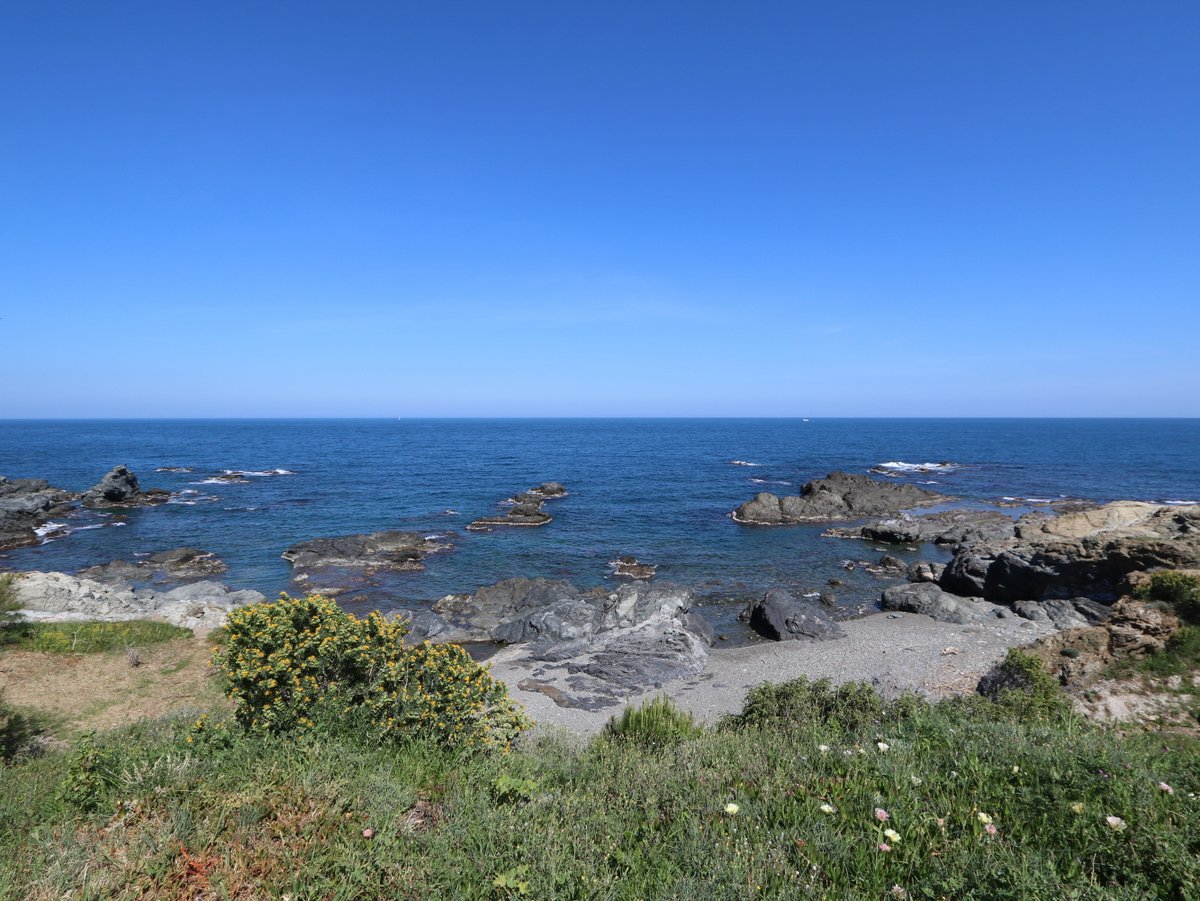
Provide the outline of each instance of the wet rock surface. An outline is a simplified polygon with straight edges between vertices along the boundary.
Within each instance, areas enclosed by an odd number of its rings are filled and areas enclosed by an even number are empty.
[[[800,495],[780,497],[765,491],[738,507],[731,515],[735,521],[743,524],[774,525],[854,519],[891,514],[915,507],[928,506],[946,501],[948,497],[913,485],[879,481],[865,475],[835,472],[823,479],[814,480],[803,485]]]
[[[610,563],[613,568],[613,577],[642,581],[652,579],[656,572],[656,566],[640,562],[634,556],[622,555]]]
[[[38,544],[39,538],[35,530],[54,517],[70,510],[76,498],[76,494],[51,486],[48,482],[38,479],[10,479],[0,475],[0,550]]]
[[[566,487],[556,482],[547,482],[511,497],[501,503],[509,508],[503,512],[489,516],[481,517],[471,522],[466,528],[471,531],[490,531],[497,527],[535,527],[544,525],[552,521],[552,516],[544,511],[544,503],[548,500],[558,499],[567,495]]]

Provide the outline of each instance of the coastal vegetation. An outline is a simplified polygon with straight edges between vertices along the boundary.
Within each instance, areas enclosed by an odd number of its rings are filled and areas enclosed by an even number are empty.
[[[1200,877],[1200,745],[1183,732],[1105,729],[1080,718],[1035,657],[1015,651],[993,673],[982,694],[932,704],[909,694],[887,702],[869,684],[799,680],[753,689],[741,711],[712,726],[700,726],[664,696],[626,712],[592,740],[549,732],[518,737],[517,715],[484,668],[451,652],[435,657],[427,645],[402,647],[402,626],[376,618],[356,619],[323,598],[287,599],[238,611],[218,644],[216,659],[234,704],[95,734],[10,762],[0,780],[0,897],[385,899],[398,898],[1043,898],[1194,898]],[[467,728],[496,715],[508,730]],[[428,727],[431,710],[457,727]]]

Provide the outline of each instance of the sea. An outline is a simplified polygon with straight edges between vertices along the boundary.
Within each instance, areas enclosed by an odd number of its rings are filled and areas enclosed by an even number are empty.
[[[84,491],[117,463],[129,466],[144,486],[166,488],[174,494],[166,505],[122,511],[83,511],[60,518],[60,529],[37,546],[0,553],[0,569],[72,571],[118,559],[133,561],[159,550],[191,545],[215,553],[229,565],[224,582],[273,596],[290,588],[290,567],[280,553],[304,539],[397,529],[445,537],[455,549],[427,558],[425,571],[377,576],[338,597],[353,612],[416,610],[441,597],[516,576],[565,579],[584,587],[616,584],[610,563],[623,554],[657,566],[656,578],[691,586],[719,629],[731,625],[745,598],[778,586],[809,596],[821,592],[847,612],[871,609],[883,585],[868,565],[887,552],[908,560],[946,560],[946,552],[933,546],[903,549],[823,536],[826,525],[738,526],[728,513],[758,492],[798,493],[804,482],[840,470],[926,486],[970,506],[1000,506],[1014,516],[1067,499],[1098,501],[1133,499],[1175,504],[1200,502],[1200,419],[881,419],[412,419],[0,421],[0,475],[42,478],[59,487]],[[543,527],[467,532],[466,525],[511,495],[546,481],[562,482],[570,493],[545,505],[554,520]],[[243,474],[237,483],[214,478],[230,472]]]

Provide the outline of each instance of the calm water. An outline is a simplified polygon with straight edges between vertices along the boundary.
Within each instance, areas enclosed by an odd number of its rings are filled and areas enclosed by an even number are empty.
[[[107,517],[87,513],[63,520],[76,529],[67,538],[0,555],[0,568],[72,570],[185,544],[214,551],[230,564],[226,582],[272,594],[288,587],[290,570],[279,552],[305,538],[392,529],[458,533],[455,552],[430,558],[426,572],[390,577],[349,606],[405,607],[512,576],[553,576],[586,585],[606,582],[612,558],[627,553],[659,565],[659,578],[688,583],[714,599],[734,597],[777,584],[812,592],[836,576],[849,583],[838,591],[839,602],[850,604],[877,599],[879,585],[870,575],[839,569],[845,559],[875,559],[883,549],[858,542],[820,538],[822,527],[748,528],[735,525],[726,514],[757,491],[794,492],[802,482],[839,468],[858,473],[885,462],[954,462],[954,469],[903,476],[976,503],[1001,497],[1200,501],[1200,420],[516,420],[10,421],[0,422],[0,475],[46,478],[64,488],[84,490],[116,463],[128,464],[147,486],[186,492],[169,505]],[[566,483],[571,495],[546,506],[556,519],[544,528],[468,534],[464,525],[516,491],[549,479]],[[221,470],[277,470],[293,474],[251,477],[248,484],[197,484]],[[193,473],[155,473],[162,466],[191,466]]]

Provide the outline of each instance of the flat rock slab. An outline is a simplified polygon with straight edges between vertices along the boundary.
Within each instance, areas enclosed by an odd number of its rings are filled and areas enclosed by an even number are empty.
[[[913,485],[879,481],[864,475],[836,472],[823,479],[811,481],[802,486],[800,495],[780,497],[764,491],[739,507],[730,515],[737,523],[758,525],[775,525],[855,519],[896,513],[903,510],[945,502],[949,497]]]
[[[453,545],[441,537],[435,539],[418,532],[386,531],[374,533],[312,539],[294,544],[282,553],[282,557],[291,563],[296,572],[333,568],[362,568],[407,571],[424,569],[424,558],[430,554],[452,550]]]
[[[562,484],[555,482],[546,482],[511,497],[500,504],[509,508],[503,512],[478,518],[466,526],[469,531],[490,531],[498,527],[539,527],[552,521],[552,517],[543,509],[545,501],[565,497],[568,492]]]

